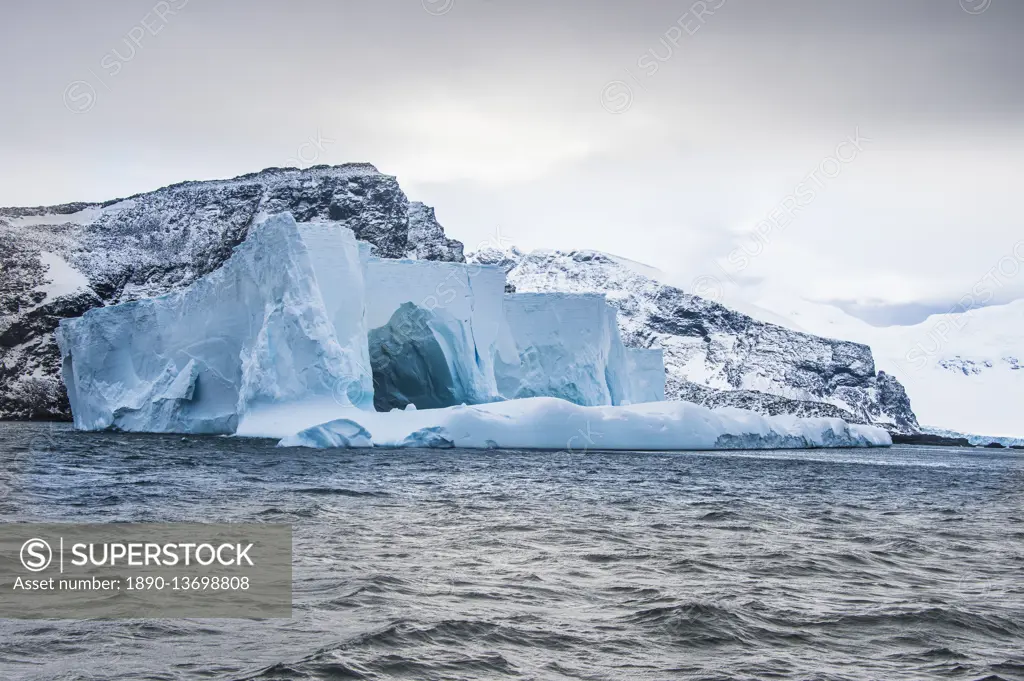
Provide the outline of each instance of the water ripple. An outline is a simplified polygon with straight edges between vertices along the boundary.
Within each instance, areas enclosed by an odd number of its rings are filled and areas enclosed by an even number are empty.
[[[290,620],[0,621],[0,679],[260,679],[830,679],[1024,679],[1024,456],[1001,452],[902,447],[881,451],[560,454],[527,452],[405,451],[313,452],[277,449],[270,443],[245,439],[75,433],[62,426],[0,423],[0,521],[285,522],[294,526],[294,617]],[[43,434],[50,445],[42,450],[26,446]]]

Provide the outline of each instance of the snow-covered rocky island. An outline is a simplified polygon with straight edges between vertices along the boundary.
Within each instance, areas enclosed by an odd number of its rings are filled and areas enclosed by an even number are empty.
[[[828,417],[766,416],[733,407],[712,410],[689,402],[664,400],[665,374],[661,349],[624,347],[615,310],[600,293],[506,293],[506,272],[500,265],[375,257],[369,244],[338,222],[318,220],[298,224],[290,212],[260,217],[222,265],[183,288],[166,294],[92,309],[80,317],[61,320],[57,331],[61,368],[77,429],[240,435],[280,439],[282,444],[319,447],[407,447],[528,448],[582,451],[884,446],[892,443],[885,429]]]

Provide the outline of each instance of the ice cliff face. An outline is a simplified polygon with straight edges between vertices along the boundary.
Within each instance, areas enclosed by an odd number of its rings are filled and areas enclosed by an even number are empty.
[[[336,386],[340,383],[362,386],[367,392],[345,391],[364,407],[372,400],[370,375],[358,360],[366,354],[363,311],[337,302],[362,286],[358,246],[349,230],[312,230],[312,245],[305,241],[291,216],[285,213],[260,223],[219,269],[185,289],[162,296],[91,310],[80,318],[62,320],[56,334],[63,358],[63,372],[77,428],[89,430],[114,429],[131,431],[234,434],[242,416],[263,406],[337,401]],[[346,256],[350,267],[342,260],[326,279],[318,279],[310,245],[323,254]],[[363,339],[354,345],[343,345],[339,340]]]
[[[768,415],[791,413],[809,416],[842,417],[852,422],[880,424],[899,432],[917,431],[918,426],[908,399],[897,381],[884,373],[876,374],[870,347],[860,344],[824,338],[765,323],[650,278],[616,257],[593,251],[542,251],[526,254],[514,249],[486,250],[470,255],[471,261],[502,266],[508,273],[509,283],[519,292],[556,292],[603,293],[617,310],[625,344],[632,348],[658,348],[664,352],[667,397],[715,407],[730,406],[749,408]]]
[[[159,295],[182,288],[218,268],[245,238],[259,215],[289,211],[298,222],[334,220],[353,231],[356,238],[372,244],[380,258],[414,257],[463,262],[461,243],[446,238],[429,208],[409,202],[394,177],[383,175],[367,163],[305,169],[271,169],[225,181],[187,182],[125,199],[96,204],[80,203],[38,208],[0,208],[0,418],[67,418],[71,416],[61,379],[59,352],[53,336],[60,319],[78,316],[92,308]]]
[[[582,406],[620,405],[665,399],[657,390],[657,382],[651,380],[650,373],[665,374],[658,352],[645,356],[628,354],[622,343],[615,311],[601,294],[517,293],[504,296],[504,312],[515,347],[515,355],[511,361],[498,360],[498,383],[501,394],[509,399],[543,396],[558,397]]]
[[[97,308],[78,318],[61,320],[57,333],[62,375],[78,429],[217,434],[252,433],[256,424],[283,412],[338,414],[339,410],[439,409],[464,404],[484,404],[517,397],[560,397],[584,406],[623,405],[654,394],[656,383],[649,374],[665,374],[657,353],[628,354],[620,339],[615,310],[598,294],[505,294],[505,273],[502,267],[412,259],[385,260],[370,256],[370,245],[356,240],[352,231],[331,221],[297,224],[288,212],[261,220],[220,268],[169,294]],[[516,377],[514,394],[499,395],[496,364],[504,377]]]

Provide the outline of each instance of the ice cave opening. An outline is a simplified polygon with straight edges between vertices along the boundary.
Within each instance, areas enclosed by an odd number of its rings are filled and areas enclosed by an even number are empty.
[[[457,355],[457,341],[435,313],[408,302],[399,306],[386,325],[369,331],[369,346],[374,389],[374,408],[380,412],[406,408],[411,403],[418,409],[442,408],[472,402],[468,383],[449,359]]]

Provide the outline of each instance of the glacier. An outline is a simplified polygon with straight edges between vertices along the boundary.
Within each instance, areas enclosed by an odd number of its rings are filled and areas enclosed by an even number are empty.
[[[815,333],[850,338],[873,347],[879,367],[905,388],[926,433],[937,430],[982,434],[1010,441],[1024,437],[1024,421],[1020,417],[1024,401],[1024,300],[974,307],[961,307],[972,301],[968,295],[948,312],[932,315],[920,323],[907,326],[875,327],[833,305],[808,301],[783,292],[763,292],[753,303]]]
[[[279,439],[281,446],[366,448],[370,447],[586,449],[700,449],[766,447],[885,446],[892,443],[886,431],[833,418],[765,417],[738,408],[711,410],[686,402],[664,402],[665,374],[661,350],[624,347],[615,310],[602,294],[506,293],[505,271],[501,266],[409,259],[381,260],[349,229],[334,221],[296,222],[291,213],[261,216],[221,266],[177,292],[90,310],[80,317],[62,320],[56,335],[75,424],[78,429],[221,434]]]

